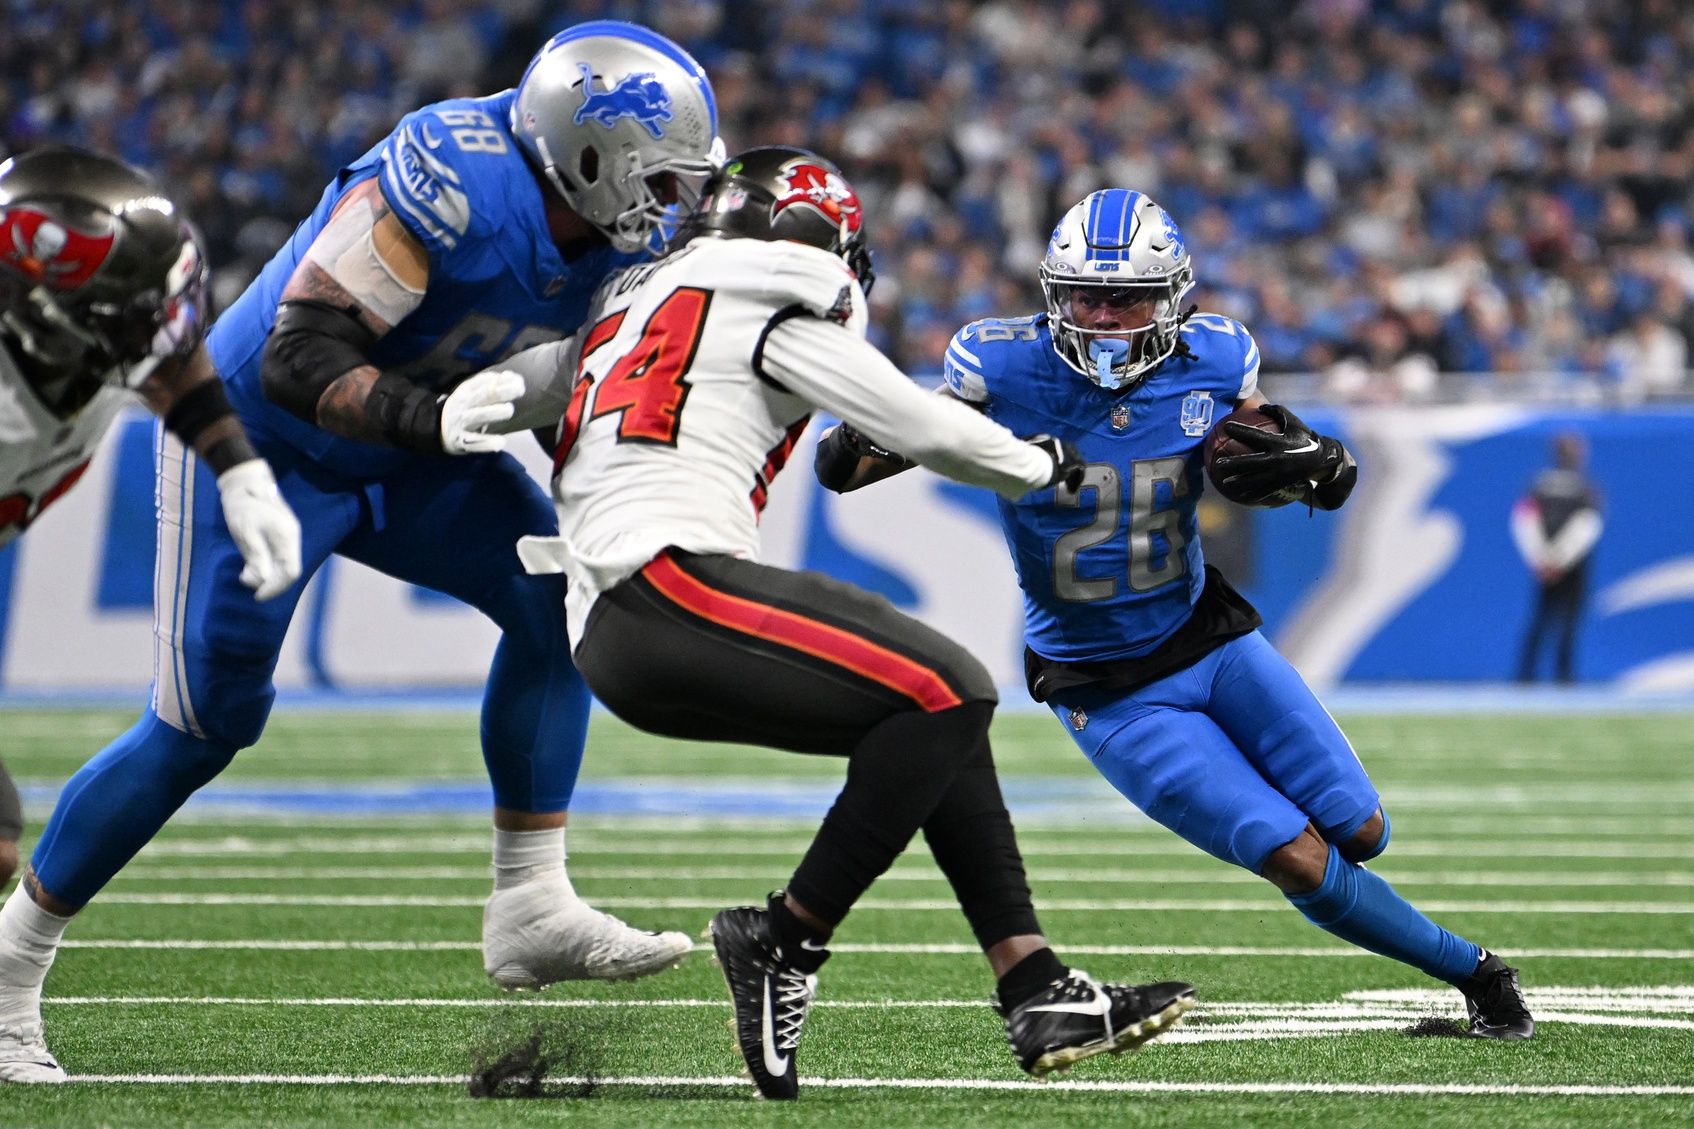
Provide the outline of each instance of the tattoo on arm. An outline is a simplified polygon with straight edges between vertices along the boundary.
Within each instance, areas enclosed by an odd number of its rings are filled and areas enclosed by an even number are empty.
[[[337,435],[373,443],[388,443],[383,432],[371,415],[368,402],[371,389],[382,373],[374,365],[364,365],[349,371],[331,383],[325,390],[318,403],[317,420],[319,426]]]
[[[317,403],[317,423],[326,430],[345,437],[371,442],[385,442],[381,431],[371,416],[367,402],[370,390],[381,373],[375,365],[362,365],[346,372],[329,384]],[[303,258],[280,297],[280,301],[309,300],[354,312],[363,325],[379,338],[393,327],[366,308],[359,298],[310,258]],[[343,203],[365,199],[380,233],[383,223],[397,226],[390,207],[373,181],[368,181],[349,192]]]

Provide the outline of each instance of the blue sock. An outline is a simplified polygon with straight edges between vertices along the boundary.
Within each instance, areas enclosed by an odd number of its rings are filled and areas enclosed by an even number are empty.
[[[1323,880],[1318,888],[1306,894],[1288,895],[1288,899],[1312,923],[1341,938],[1370,951],[1409,964],[1438,979],[1457,985],[1473,975],[1481,953],[1479,947],[1439,926],[1401,897],[1386,881],[1362,867],[1346,861],[1332,844]]]
[[[224,769],[237,749],[193,737],[168,725],[149,709],[135,725],[89,761],[68,781],[33,853],[31,864],[45,889],[55,897],[78,907],[88,901],[149,841],[188,797]]]

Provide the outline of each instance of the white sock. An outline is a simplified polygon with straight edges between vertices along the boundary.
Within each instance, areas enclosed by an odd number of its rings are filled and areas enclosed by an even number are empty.
[[[48,971],[52,965],[60,939],[71,919],[51,914],[37,905],[20,885],[0,908],[0,1026],[9,1018],[6,1011],[26,1009],[16,1017],[31,1023],[38,1018],[40,993]]]
[[[533,831],[507,831],[496,828],[494,832],[493,859],[496,892],[539,879],[562,882],[568,891],[575,896],[565,872],[565,832],[562,828]]]

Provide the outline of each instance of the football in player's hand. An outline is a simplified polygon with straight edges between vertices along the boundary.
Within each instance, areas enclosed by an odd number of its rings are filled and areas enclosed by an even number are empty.
[[[1221,483],[1215,462],[1220,458],[1264,453],[1244,443],[1229,434],[1224,425],[1231,422],[1275,434],[1281,434],[1282,428],[1279,420],[1255,408],[1238,408],[1215,424],[1204,441],[1204,462],[1208,478],[1220,494],[1240,504],[1270,508],[1283,505],[1298,499],[1302,490],[1297,486],[1278,491],[1257,500],[1243,499],[1238,492]]]

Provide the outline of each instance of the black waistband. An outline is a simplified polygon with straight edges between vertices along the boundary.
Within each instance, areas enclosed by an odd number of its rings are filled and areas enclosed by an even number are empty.
[[[1030,695],[1040,703],[1067,689],[1086,687],[1129,691],[1189,667],[1224,642],[1250,632],[1263,624],[1258,611],[1208,564],[1205,585],[1188,619],[1172,635],[1147,655],[1100,662],[1067,662],[1044,657],[1026,647],[1024,655],[1026,680]]]

